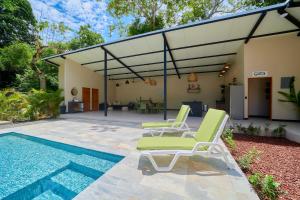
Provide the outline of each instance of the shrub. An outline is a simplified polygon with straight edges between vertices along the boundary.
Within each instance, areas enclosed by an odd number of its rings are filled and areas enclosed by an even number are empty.
[[[269,175],[267,175],[263,176],[263,175],[259,173],[255,173],[248,177],[249,182],[253,185],[253,186],[262,200],[263,199],[276,200],[281,192],[279,188],[279,183],[275,181],[273,176]]]
[[[253,185],[254,188],[259,189],[260,189],[261,186],[262,174],[258,173],[255,173],[251,175],[248,177],[249,182]]]
[[[29,108],[30,109],[28,100],[25,94],[23,94],[12,89],[5,89],[7,90],[0,91],[0,120],[16,122],[14,121],[23,121],[28,119]]]
[[[249,171],[250,169],[251,164],[257,159],[260,153],[260,152],[254,147],[246,153],[237,160],[242,170],[243,169],[245,171]]]
[[[38,90],[32,89],[29,94],[28,97],[30,105],[30,118],[33,120],[50,117],[51,118],[55,118],[60,115],[59,114],[59,106],[61,102],[62,102],[64,98],[61,95],[62,90],[59,90],[51,92],[46,92],[42,90]]]
[[[230,148],[234,150],[236,147],[236,145],[233,139],[233,130],[231,129],[225,129],[225,130],[222,135],[222,138],[226,143],[229,147]]]
[[[286,133],[286,128],[285,130],[286,125],[280,124],[277,128],[272,131],[273,135],[273,136],[278,137],[284,137]]]
[[[60,94],[61,94],[61,89],[53,92],[48,92],[37,90],[33,90],[27,94],[20,93],[12,89],[7,89],[0,92],[0,120],[11,121],[16,122],[14,121],[34,120],[44,118],[58,117],[59,113],[59,106],[63,99]]]
[[[248,127],[247,129],[247,133],[251,135],[259,135],[261,131],[261,127],[259,126],[254,126],[252,122],[251,122]]]
[[[266,175],[262,181],[262,193],[271,200],[275,200],[277,199],[279,194],[280,194],[279,186],[280,184],[274,180],[274,177],[270,175]]]

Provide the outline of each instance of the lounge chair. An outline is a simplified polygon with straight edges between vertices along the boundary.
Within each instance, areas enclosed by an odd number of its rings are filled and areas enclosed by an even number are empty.
[[[161,136],[166,132],[171,132],[190,131],[190,129],[187,124],[186,121],[187,118],[190,111],[190,107],[187,105],[182,105],[180,110],[176,118],[177,119],[169,119],[165,122],[152,122],[142,123],[142,128],[146,129],[152,136],[156,133],[159,132],[160,137]]]
[[[224,111],[213,109],[209,109],[202,122],[197,132],[185,132],[182,137],[144,137],[138,141],[137,149],[142,151],[142,156],[146,156],[150,161],[155,169],[155,170],[160,171],[170,171],[174,166],[176,162],[180,156],[206,155],[219,157],[223,157],[228,167],[228,168],[232,168],[227,157],[227,154],[224,150],[223,146],[218,143],[218,141],[223,131],[227,121],[229,117]],[[170,163],[167,167],[159,167],[153,158],[153,156],[163,156],[166,155],[174,155],[174,157]],[[193,137],[185,137],[189,135]]]

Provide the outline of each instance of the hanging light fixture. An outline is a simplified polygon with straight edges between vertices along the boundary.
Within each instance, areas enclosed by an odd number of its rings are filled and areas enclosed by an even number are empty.
[[[223,74],[227,71],[223,69],[221,72]]]
[[[226,64],[225,64],[224,68],[225,70],[229,70],[230,69],[230,65]]]
[[[194,73],[190,73],[188,77],[188,82],[197,82],[198,81],[198,77],[196,73],[192,72]]]
[[[116,83],[116,87],[119,87],[121,85],[118,83]]]
[[[220,73],[218,76],[221,77],[225,76],[224,75]]]
[[[129,81],[127,80],[126,79],[125,84],[129,84]]]
[[[146,78],[144,82],[145,84],[149,84],[151,80],[150,78]]]
[[[150,79],[150,85],[152,86],[156,86],[157,84],[156,80],[152,79]]]

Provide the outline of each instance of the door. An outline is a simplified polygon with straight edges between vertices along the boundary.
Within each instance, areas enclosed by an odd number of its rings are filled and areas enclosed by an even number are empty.
[[[249,117],[260,117],[267,118],[271,119],[272,117],[272,78],[270,77],[266,77],[264,78],[249,78],[248,81],[248,113]]]
[[[90,111],[90,88],[87,88],[83,87],[82,90],[82,99],[84,106],[84,112],[86,112]]]
[[[94,111],[98,111],[99,109],[99,93],[98,89],[94,89],[93,87],[92,92],[92,110]]]

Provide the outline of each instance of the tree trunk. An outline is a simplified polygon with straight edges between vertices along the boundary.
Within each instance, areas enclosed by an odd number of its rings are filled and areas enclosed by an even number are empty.
[[[40,89],[46,91],[46,79],[44,73],[40,73],[39,75],[40,85]]]

